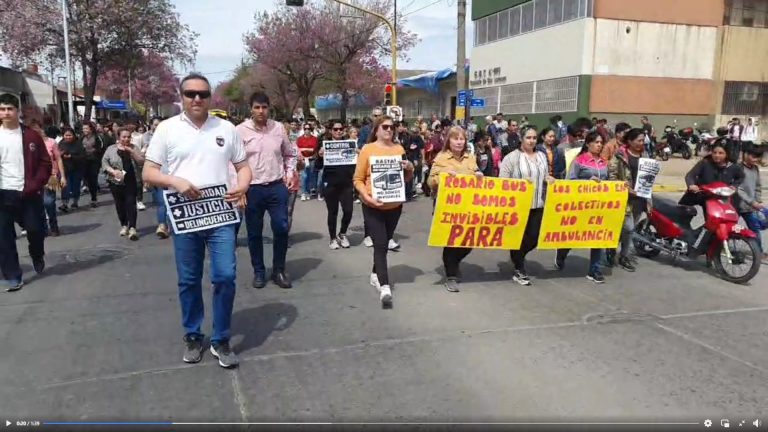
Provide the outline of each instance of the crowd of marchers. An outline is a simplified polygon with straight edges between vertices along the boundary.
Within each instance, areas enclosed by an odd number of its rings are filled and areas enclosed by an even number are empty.
[[[270,118],[271,106],[268,95],[257,91],[250,98],[251,116],[237,124],[210,114],[211,87],[204,75],[192,74],[181,80],[182,114],[163,120],[153,120],[148,128],[136,124],[103,126],[87,123],[77,132],[69,128],[43,128],[37,121],[19,122],[19,101],[10,94],[0,95],[0,265],[7,291],[21,290],[23,281],[16,244],[16,223],[25,230],[35,271],[41,273],[45,269],[44,242],[47,235],[58,235],[57,211],[64,213],[78,209],[83,179],[93,207],[98,205],[99,176],[104,177],[114,200],[120,235],[138,241],[136,224],[145,191],[151,191],[157,208],[157,236],[172,239],[184,333],[184,362],[199,362],[204,351],[202,278],[206,249],[210,259],[209,277],[213,288],[213,330],[209,349],[223,367],[235,367],[239,361],[228,345],[235,292],[237,236],[242,224],[227,224],[199,231],[170,235],[163,193],[172,190],[192,200],[200,198],[204,185],[227,185],[225,199],[237,208],[246,227],[254,289],[264,288],[269,281],[284,289],[293,287],[285,262],[296,201],[324,200],[330,250],[352,248],[347,234],[354,210],[359,205],[364,221],[364,245],[374,250],[370,281],[384,307],[394,301],[387,259],[388,251],[401,248],[393,239],[404,206],[421,196],[436,198],[440,174],[521,179],[531,182],[534,194],[520,249],[508,251],[514,268],[513,281],[524,286],[533,283],[526,270],[526,256],[537,247],[548,185],[562,180],[621,181],[629,187],[628,204],[618,249],[591,249],[586,278],[596,283],[606,282],[601,267],[617,265],[631,273],[636,270],[632,239],[635,227],[653,205],[651,201],[634,194],[640,158],[654,158],[648,151],[654,132],[646,117],[637,128],[622,122],[609,130],[605,121],[581,119],[567,125],[556,115],[545,128],[497,116],[482,127],[471,121],[464,123],[433,117],[428,120],[418,117],[412,122],[393,119],[377,108],[361,122],[326,121],[291,119],[283,123]],[[759,171],[760,147],[752,146],[732,156],[733,133],[708,145],[705,155],[686,176],[687,190],[680,203],[701,206],[700,186],[719,180],[736,189],[737,209],[750,228],[759,232],[765,224]],[[406,184],[405,202],[385,202],[373,198],[370,159],[380,155],[400,158]],[[357,164],[325,166],[323,141],[353,140],[356,144]],[[473,249],[444,248],[445,290],[458,293],[461,282],[460,263]],[[268,213],[274,240],[270,275],[265,264],[262,235],[264,214]],[[557,250],[554,269],[563,270],[570,250]]]

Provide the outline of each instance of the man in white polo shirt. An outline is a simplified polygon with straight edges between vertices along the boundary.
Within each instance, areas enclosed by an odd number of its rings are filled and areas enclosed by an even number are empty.
[[[193,73],[182,79],[180,88],[183,100],[183,113],[163,122],[157,127],[145,155],[144,181],[158,187],[176,191],[191,199],[201,197],[200,187],[229,184],[229,164],[234,164],[237,174],[237,186],[225,195],[226,201],[235,202],[241,199],[248,189],[251,179],[251,171],[247,163],[243,142],[230,122],[208,115],[211,93],[209,82],[204,76]],[[184,341],[186,346],[183,360],[188,363],[198,363],[202,357],[204,336],[201,330],[204,314],[202,291],[202,279],[206,245],[210,255],[210,277],[213,287],[213,332],[210,349],[222,367],[235,367],[239,361],[229,346],[231,318],[235,294],[236,264],[236,236],[234,223],[194,232],[173,235],[183,327],[185,331]]]

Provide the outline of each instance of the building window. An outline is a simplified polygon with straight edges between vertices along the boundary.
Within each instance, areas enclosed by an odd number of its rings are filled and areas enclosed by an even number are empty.
[[[547,14],[547,25],[549,26],[557,24],[563,21],[563,0],[550,0],[548,9]]]
[[[534,5],[534,29],[541,29],[547,27],[547,18],[548,0],[535,0]]]
[[[510,30],[509,36],[515,36],[520,34],[521,30],[521,10],[518,6],[509,10]]]
[[[534,11],[533,2],[528,2],[530,3],[523,4],[521,8],[522,19],[521,20],[521,33],[525,33],[530,32],[534,29],[534,24],[533,15]]]
[[[523,83],[501,86],[500,93],[500,112],[507,114],[525,114],[533,112],[533,104],[534,82]]]
[[[485,17],[475,21],[475,47],[480,45],[561,24],[569,21],[592,16],[593,0],[530,0],[530,1]],[[732,0],[736,1],[757,1],[768,2],[768,0]]]
[[[579,77],[568,77],[556,79],[539,81],[536,82],[535,90],[534,113],[548,113],[571,112],[577,110]]]
[[[725,85],[722,108],[722,114],[727,115],[756,115],[754,116],[768,115],[768,83],[752,82],[739,82],[727,81]]]
[[[498,14],[494,14],[489,17],[488,24],[488,29],[487,40],[490,41],[499,40],[498,33]]]
[[[726,0],[724,21],[724,25],[751,27],[768,28],[768,0]]]
[[[510,26],[509,15],[509,10],[500,13],[498,20],[498,38],[503,39],[509,37]]]

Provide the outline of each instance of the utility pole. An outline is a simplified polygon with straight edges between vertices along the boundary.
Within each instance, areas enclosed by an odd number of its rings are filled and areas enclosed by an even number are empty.
[[[466,10],[467,0],[457,0],[457,70],[456,74],[457,84],[457,91],[467,90],[467,77],[465,72],[466,52],[466,43],[465,36],[466,32],[465,28],[466,14]],[[466,122],[469,117],[471,99],[468,95],[465,98],[465,111],[464,118]]]
[[[67,75],[68,101],[68,111],[69,126],[73,128],[75,124],[74,121],[75,117],[74,112],[73,96],[72,79],[73,73],[71,69],[69,46],[67,9],[66,0],[62,0],[61,2],[63,18],[63,27],[65,51],[65,59]]]

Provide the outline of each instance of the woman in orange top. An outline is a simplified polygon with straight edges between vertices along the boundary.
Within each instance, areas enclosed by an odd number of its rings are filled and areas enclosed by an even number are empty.
[[[405,153],[404,148],[393,141],[395,131],[393,118],[383,115],[375,120],[367,143],[360,152],[353,179],[354,185],[363,203],[363,215],[373,241],[374,255],[374,263],[370,281],[371,285],[378,289],[383,307],[392,303],[392,295],[388,277],[387,256],[389,239],[392,238],[402,211],[402,203],[384,203],[372,197],[370,157],[375,156],[396,156],[402,158]],[[405,182],[409,182],[413,176],[414,166],[404,159],[401,163],[404,170]]]

